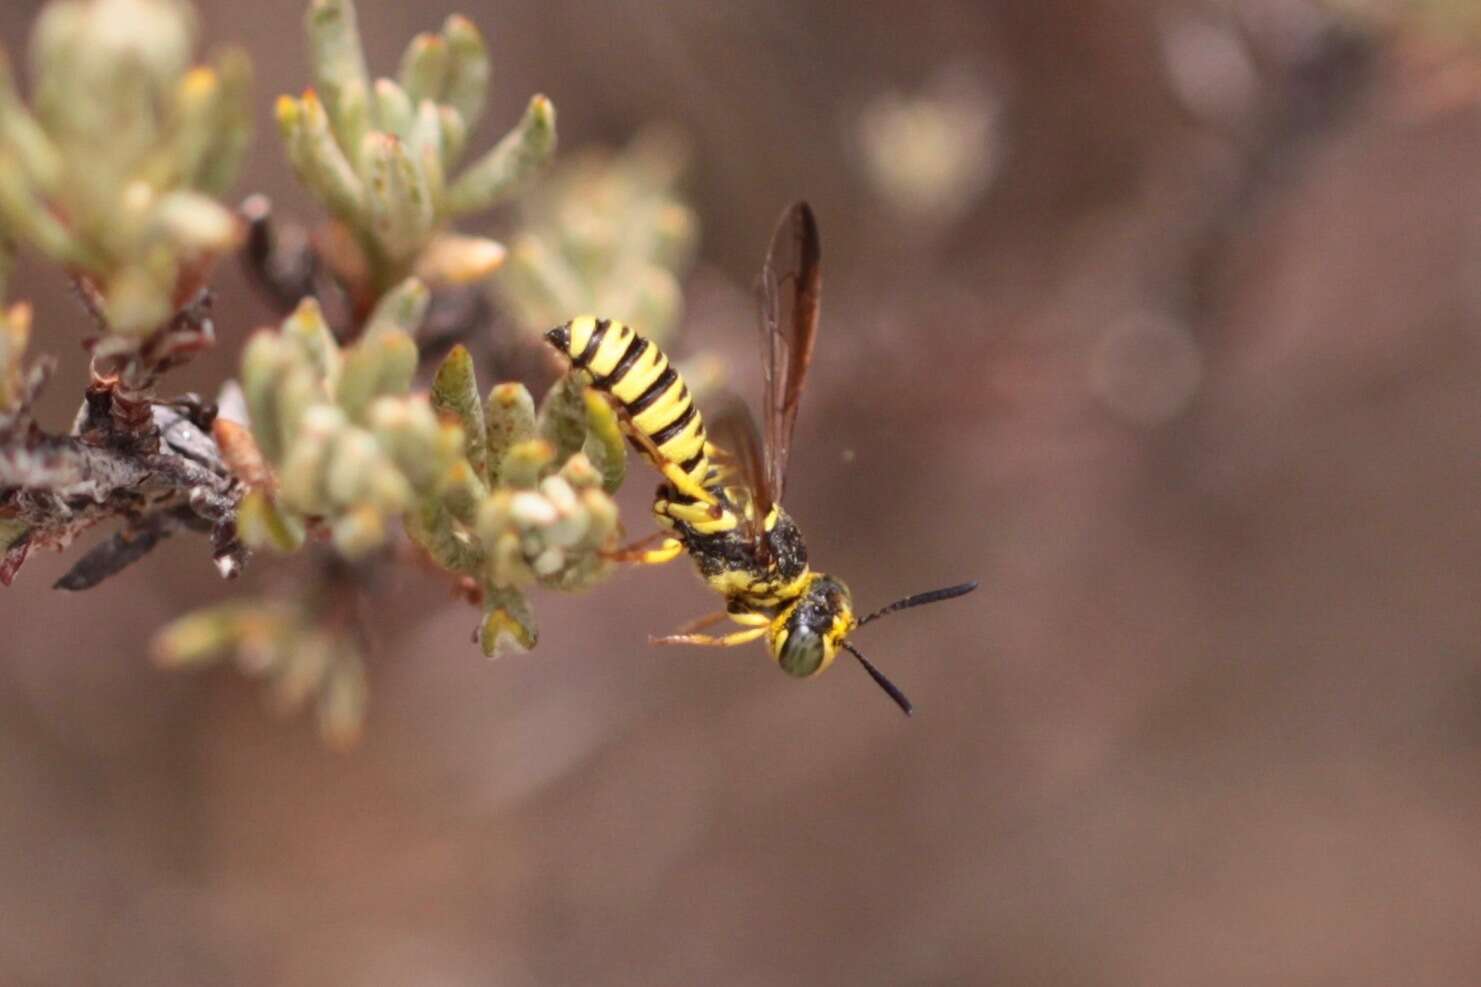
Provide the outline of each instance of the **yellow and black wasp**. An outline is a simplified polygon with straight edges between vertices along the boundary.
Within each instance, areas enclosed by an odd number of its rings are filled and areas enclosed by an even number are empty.
[[[814,347],[821,302],[820,239],[811,207],[801,201],[786,209],[774,234],[758,283],[765,392],[765,443],[742,402],[731,399],[716,417],[709,433],[684,381],[657,345],[620,322],[584,315],[545,334],[592,387],[613,398],[628,437],[664,477],[652,506],[664,539],[655,549],[622,552],[626,560],[659,564],[687,552],[704,580],[726,599],[726,609],[692,623],[677,634],[652,639],[657,643],[729,646],[764,638],[774,659],[787,674],[806,679],[825,671],[842,647],[854,655],[871,677],[908,715],[913,707],[903,693],[847,640],[855,629],[889,613],[962,595],[976,588],[975,581],[908,597],[859,619],[843,582],[809,569],[804,541],[793,519],[780,507],[792,433]],[[727,617],[746,628],[720,637],[697,633]]]

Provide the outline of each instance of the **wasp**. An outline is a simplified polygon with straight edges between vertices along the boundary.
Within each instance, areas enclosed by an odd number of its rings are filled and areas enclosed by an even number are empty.
[[[653,638],[654,643],[732,646],[763,638],[780,669],[796,678],[812,678],[831,666],[841,648],[851,653],[874,680],[907,715],[913,710],[908,698],[849,641],[855,630],[887,614],[964,595],[977,587],[975,581],[910,596],[859,619],[844,582],[811,569],[799,527],[781,506],[793,431],[815,344],[821,306],[821,246],[814,213],[804,201],[785,209],[774,234],[757,284],[764,392],[764,442],[743,402],[729,397],[708,430],[687,386],[660,347],[619,321],[583,315],[548,332],[545,336],[589,386],[610,396],[628,439],[663,476],[652,506],[662,538],[656,548],[633,547],[616,554],[626,561],[661,564],[687,552],[706,583],[725,598],[726,609],[693,622],[673,635]],[[721,636],[698,633],[728,618],[744,628]]]

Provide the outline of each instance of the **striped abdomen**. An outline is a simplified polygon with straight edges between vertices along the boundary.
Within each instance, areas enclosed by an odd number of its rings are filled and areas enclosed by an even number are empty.
[[[706,484],[710,466],[705,454],[706,436],[701,416],[680,376],[657,345],[621,322],[582,316],[546,333],[546,339],[570,358],[572,365],[590,376],[590,386],[613,395],[625,411],[628,427],[646,437],[666,462],[675,463],[698,487]]]

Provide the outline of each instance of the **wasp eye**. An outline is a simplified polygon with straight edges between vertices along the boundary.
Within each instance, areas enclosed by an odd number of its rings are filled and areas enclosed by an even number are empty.
[[[794,619],[789,624],[788,633],[777,659],[783,671],[794,677],[807,678],[821,670],[825,654],[825,646],[823,637]]]

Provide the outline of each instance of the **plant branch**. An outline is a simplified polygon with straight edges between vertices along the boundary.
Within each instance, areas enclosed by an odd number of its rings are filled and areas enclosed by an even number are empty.
[[[0,430],[0,519],[25,529],[0,556],[0,583],[8,584],[33,548],[63,548],[92,525],[115,518],[125,519],[127,527],[112,540],[89,553],[57,586],[69,589],[89,588],[138,559],[167,535],[182,526],[213,533],[216,564],[225,577],[237,575],[246,554],[235,533],[234,513],[243,491],[226,466],[202,416],[168,403],[145,402],[150,443],[136,442],[139,432],[120,433],[106,430],[116,423],[110,412],[113,400],[95,396],[94,385],[76,434],[51,436],[27,421],[23,430]]]

